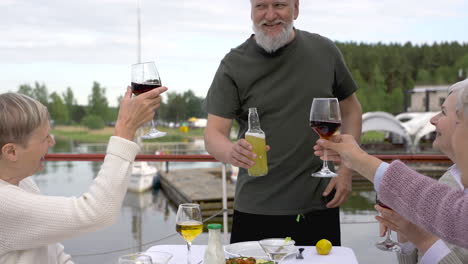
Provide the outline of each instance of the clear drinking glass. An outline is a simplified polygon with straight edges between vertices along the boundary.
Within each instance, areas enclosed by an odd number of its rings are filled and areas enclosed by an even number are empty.
[[[375,244],[377,248],[384,251],[399,252],[401,249],[399,243],[391,239],[391,229],[389,228],[387,228],[386,239],[380,242],[378,242]],[[392,209],[387,206],[378,199],[378,196],[376,196],[376,202],[379,206],[389,209]]]
[[[200,206],[197,204],[180,204],[178,208],[176,219],[176,231],[183,237],[187,244],[187,263],[190,264],[191,246],[193,240],[202,232],[203,228],[202,218],[201,213]]]
[[[341,125],[341,120],[339,104],[337,98],[314,98],[311,106],[310,115],[310,126],[320,137],[324,139],[328,139],[338,130]],[[321,170],[312,174],[311,176],[316,177],[334,177],[338,175],[329,169],[326,154],[326,150],[324,150],[324,157],[323,166]]]
[[[152,261],[153,264],[167,264],[173,256],[171,253],[154,250],[150,250],[152,249],[145,251],[145,254],[151,257]]]
[[[130,254],[122,256],[119,257],[118,262],[120,264],[153,264],[152,261],[151,257],[142,253],[134,253]]]
[[[137,96],[138,95],[159,87],[162,85],[160,77],[154,62],[145,62],[131,65],[131,85],[133,94]],[[146,134],[141,137],[144,139],[149,139],[158,138],[166,135],[166,132],[162,132],[156,129],[154,122],[154,120],[151,120],[151,127],[150,131]]]
[[[290,240],[288,241],[283,238],[271,238],[269,239],[264,239],[259,241],[260,246],[261,246],[264,251],[275,264],[277,264],[281,262],[285,257],[294,251],[295,246],[295,242],[294,240]]]

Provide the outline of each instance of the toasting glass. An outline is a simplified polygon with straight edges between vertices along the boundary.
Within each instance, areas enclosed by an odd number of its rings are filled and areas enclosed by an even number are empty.
[[[399,243],[391,239],[391,229],[389,228],[387,228],[386,237],[386,239],[380,242],[378,242],[375,244],[378,249],[385,251],[397,252],[401,250]],[[376,202],[379,206],[389,209],[392,209],[387,206],[378,199],[378,196],[376,196]]]
[[[183,238],[186,242],[188,251],[187,252],[187,263],[190,264],[191,246],[193,240],[202,232],[203,228],[202,218],[201,213],[200,206],[197,204],[180,204],[178,208],[176,219],[176,230]]]
[[[160,77],[154,62],[145,62],[131,65],[131,73],[132,77],[131,84],[133,94],[137,96],[138,95],[159,87],[162,85]],[[151,127],[150,131],[146,134],[141,137],[144,139],[149,139],[158,138],[166,135],[166,132],[162,132],[156,129],[154,122],[154,120],[151,120]]]
[[[327,140],[338,130],[341,125],[341,121],[339,103],[337,98],[314,98],[311,106],[310,115],[310,125],[317,134],[322,138]],[[338,175],[329,169],[327,159],[326,150],[324,150],[324,157],[323,166],[321,170],[312,174],[311,176],[316,177],[334,177]]]

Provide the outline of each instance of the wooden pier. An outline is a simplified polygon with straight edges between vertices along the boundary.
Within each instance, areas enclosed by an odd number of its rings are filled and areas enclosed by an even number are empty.
[[[221,168],[200,168],[198,169],[190,169],[176,170],[168,172],[161,172],[161,185],[170,200],[176,204],[187,203],[199,203],[203,217],[211,216],[222,209],[222,191]],[[235,190],[235,184],[227,180],[228,215],[232,215],[233,211],[233,205]],[[230,172],[227,173],[229,176]]]
[[[195,169],[187,169],[175,170],[168,172],[161,172],[161,186],[170,200],[177,205],[183,203],[196,203],[200,204],[203,217],[209,217],[222,210],[222,191],[221,168],[199,168]],[[425,175],[438,179],[445,171],[450,164],[408,164],[414,169]],[[353,173],[353,191],[366,191],[373,190],[373,184],[358,173]],[[227,186],[228,214],[232,216],[235,191],[235,184],[231,182],[228,175]],[[227,175],[232,174],[228,170]]]

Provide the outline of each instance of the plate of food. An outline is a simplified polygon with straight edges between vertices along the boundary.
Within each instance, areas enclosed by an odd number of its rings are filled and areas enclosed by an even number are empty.
[[[250,257],[254,258],[258,260],[268,260],[269,258],[265,252],[260,245],[258,241],[249,241],[245,242],[240,242],[226,245],[224,249],[227,257],[229,258]],[[297,250],[294,246],[288,254],[289,255],[296,253]],[[261,263],[260,261],[256,263]]]
[[[242,257],[252,257],[256,259],[268,259],[268,257],[257,241],[249,241],[245,242],[241,242],[230,244],[225,246],[225,252],[229,258]]]
[[[274,262],[261,259],[256,259],[252,257],[237,257],[239,258],[234,258],[226,259],[226,264],[274,264]]]

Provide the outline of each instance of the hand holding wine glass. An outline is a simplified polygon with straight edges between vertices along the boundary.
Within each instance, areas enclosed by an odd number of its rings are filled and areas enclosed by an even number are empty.
[[[396,212],[392,210],[387,207],[383,207],[379,205],[376,205],[375,208],[380,214],[379,216],[376,216],[376,220],[380,222],[380,224],[386,226],[388,231],[391,227],[392,231],[397,231],[398,238],[397,240],[400,244],[409,241],[413,243],[418,249],[421,254],[423,254],[435,243],[440,239],[431,233],[416,225],[409,221],[405,218]]]
[[[147,62],[141,63],[133,64],[131,68],[132,79],[131,81],[132,91],[135,96],[149,91],[156,88],[161,87],[161,80],[155,64],[154,62]],[[156,129],[153,118],[151,121],[151,127],[150,131],[146,134],[141,137],[144,139],[151,139],[161,137],[166,135],[166,132],[162,132]]]
[[[143,124],[149,121],[153,118],[155,110],[159,108],[161,101],[160,94],[166,91],[167,87],[161,87],[137,97],[133,97],[130,85],[120,103],[118,117],[115,126],[114,135],[130,140],[134,140],[135,133]]]
[[[398,242],[394,241],[391,237],[391,229],[389,228],[387,228],[386,239],[383,241],[376,243],[376,247],[381,250],[384,251],[388,251],[397,252],[401,250],[401,249]],[[391,208],[390,208],[379,200],[377,194],[376,196],[376,203],[380,206],[391,210]]]
[[[200,206],[197,204],[181,204],[178,208],[176,219],[176,230],[184,239],[187,243],[187,250],[188,248],[187,257],[187,263],[190,264],[191,244],[194,239],[202,232],[203,228],[202,218],[201,213]]]
[[[338,130],[341,125],[341,118],[339,104],[337,98],[314,98],[311,108],[310,113],[310,125],[319,136],[324,139],[328,139]],[[338,175],[332,171],[328,168],[328,164],[326,154],[326,150],[324,150],[324,157],[323,166],[321,170],[312,174],[311,176],[316,177],[334,177]]]

